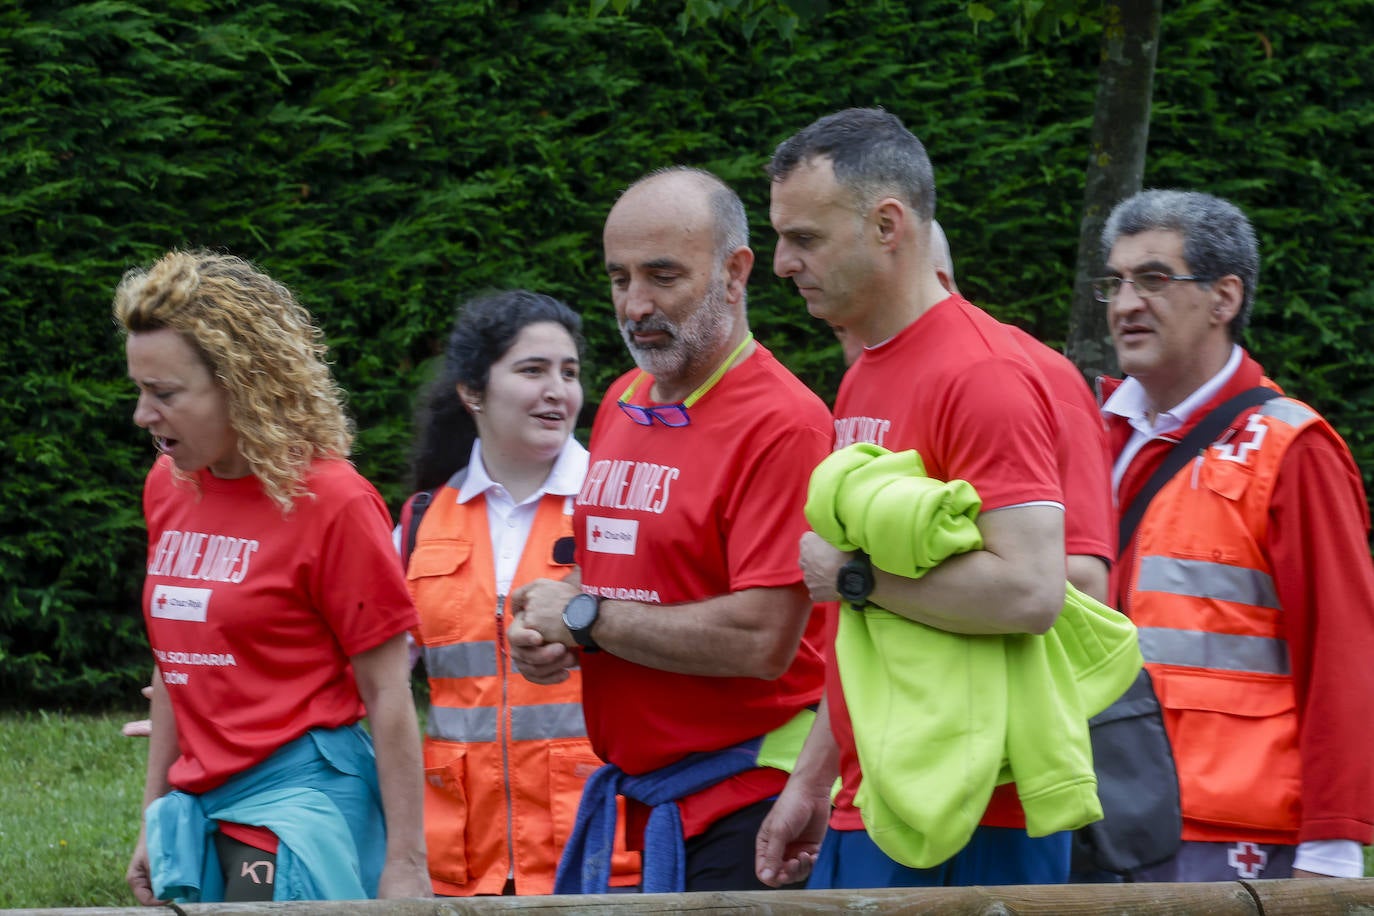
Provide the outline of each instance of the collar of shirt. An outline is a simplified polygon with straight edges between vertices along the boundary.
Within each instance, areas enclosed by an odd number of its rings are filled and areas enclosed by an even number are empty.
[[[1220,371],[1177,405],[1156,414],[1152,424],[1148,417],[1149,404],[1142,383],[1129,375],[1104,403],[1100,411],[1104,416],[1110,414],[1125,418],[1134,431],[1114,463],[1113,474],[1114,494],[1128,466],[1138,452],[1150,439],[1168,434],[1182,428],[1196,409],[1215,396],[1231,380],[1241,363],[1243,353],[1240,345],[1233,345],[1229,358]]]
[[[1230,381],[1241,362],[1242,349],[1234,344],[1229,358],[1220,371],[1177,405],[1157,413],[1153,425],[1148,418],[1149,404],[1143,386],[1133,377],[1128,376],[1102,406],[1101,411],[1104,415],[1111,414],[1122,417],[1139,433],[1149,436],[1162,435],[1182,427],[1197,408],[1208,401]]]
[[[570,436],[560,452],[548,476],[540,487],[523,501],[522,505],[534,502],[546,495],[574,496],[579,492],[585,475],[588,463],[588,452],[582,445]],[[510,499],[504,486],[490,477],[482,458],[481,440],[474,442],[467,469],[467,473],[458,492],[458,503],[465,503],[479,495],[487,493],[489,501],[499,493],[499,497],[509,503]]]
[[[564,513],[571,515],[573,498],[579,491],[588,466],[588,451],[570,436],[559,454],[548,476],[539,489],[517,505],[504,486],[490,477],[482,459],[480,439],[474,443],[467,473],[459,490],[458,501],[463,503],[484,493],[494,562],[495,585],[500,596],[509,594],[541,500],[546,495],[564,497]]]
[[[875,351],[888,345],[899,336],[908,328],[912,326],[916,322],[913,322],[897,330],[893,335],[871,346],[864,346],[863,351]],[[948,293],[945,297],[939,300],[930,307],[931,309],[953,298],[957,297],[961,298],[961,294],[955,293]],[[921,316],[916,319],[917,322],[925,315],[924,311]]]

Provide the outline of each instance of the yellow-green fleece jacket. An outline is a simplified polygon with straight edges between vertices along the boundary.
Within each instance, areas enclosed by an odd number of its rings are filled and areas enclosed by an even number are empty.
[[[932,628],[870,605],[865,611],[842,604],[835,652],[863,776],[855,798],[869,836],[888,856],[910,867],[932,867],[965,847],[985,811],[995,785],[1015,780],[1032,837],[1080,827],[1101,818],[1086,721],[1114,701],[1131,683],[1142,664],[1134,627],[1126,617],[1067,585],[1064,607],[1051,630],[1042,635],[967,636]],[[866,551],[877,569],[917,579],[949,556],[983,547],[976,523],[981,499],[968,482],[929,479],[916,451],[893,453],[873,444],[856,444],[831,454],[812,474],[805,513],[814,531],[838,549]]]

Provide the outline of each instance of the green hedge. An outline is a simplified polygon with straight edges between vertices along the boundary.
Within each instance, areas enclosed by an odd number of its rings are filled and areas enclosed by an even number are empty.
[[[838,383],[839,351],[789,287],[772,276],[764,163],[776,143],[817,116],[847,105],[881,104],[900,114],[930,147],[962,285],[974,299],[1056,343],[1064,338],[1097,57],[1095,36],[1072,34],[1024,46],[1000,20],[972,29],[962,2],[841,4],[788,43],[762,29],[748,42],[732,27],[679,32],[677,3],[650,4],[632,18],[585,18],[583,2],[268,2],[246,5],[217,1],[21,3],[0,9],[0,333],[5,384],[0,392],[0,698],[17,705],[91,706],[129,698],[148,673],[138,609],[143,547],[138,491],[152,451],[129,417],[134,397],[107,310],[119,274],[175,246],[207,245],[247,256],[296,289],[324,326],[360,429],[357,462],[394,506],[402,496],[411,399],[438,348],[456,302],[488,287],[529,286],[564,298],[587,316],[589,400],[627,363],[614,327],[599,257],[600,222],[618,190],[646,169],[679,162],[710,168],[737,185],[750,210],[759,259],[750,293],[755,332],[827,397]],[[1266,262],[1252,348],[1283,383],[1324,410],[1349,439],[1367,473],[1374,465],[1369,406],[1374,402],[1374,241],[1371,237],[1374,29],[1369,0],[1294,11],[1272,3],[1185,2],[1166,10],[1147,183],[1205,188],[1236,198],[1260,225]]]

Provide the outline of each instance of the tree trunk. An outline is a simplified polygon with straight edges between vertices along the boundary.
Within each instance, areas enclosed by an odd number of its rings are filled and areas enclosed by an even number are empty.
[[[1090,280],[1101,273],[1103,260],[1100,250],[1101,230],[1111,210],[1118,202],[1141,189],[1148,136],[1153,80],[1160,27],[1162,0],[1104,0],[1102,53],[1085,184],[1085,195],[1066,353],[1090,381],[1100,374],[1118,374],[1118,365],[1108,332],[1105,307],[1093,299]]]

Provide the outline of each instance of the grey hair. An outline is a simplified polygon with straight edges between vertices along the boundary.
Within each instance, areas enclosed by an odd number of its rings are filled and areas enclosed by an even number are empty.
[[[771,181],[782,181],[800,164],[815,158],[830,158],[837,183],[851,192],[860,208],[866,209],[884,197],[897,196],[910,206],[919,220],[928,222],[935,216],[936,195],[933,169],[924,146],[895,115],[880,108],[851,108],[822,117],[779,145],[765,169]]]
[[[651,171],[630,185],[626,192],[651,181],[665,176],[682,175],[695,179],[708,195],[707,203],[711,213],[717,258],[723,262],[732,252],[749,245],[749,230],[747,214],[741,199],[734,190],[716,175],[703,169],[687,166],[670,166]]]
[[[1259,274],[1258,244],[1252,224],[1238,207],[1227,200],[1201,192],[1153,189],[1140,192],[1117,204],[1106,221],[1102,233],[1102,256],[1105,261],[1119,238],[1154,230],[1178,232],[1183,238],[1183,256],[1194,275],[1217,279],[1234,274],[1243,282],[1242,306],[1228,326],[1231,339],[1238,343],[1250,321]]]

